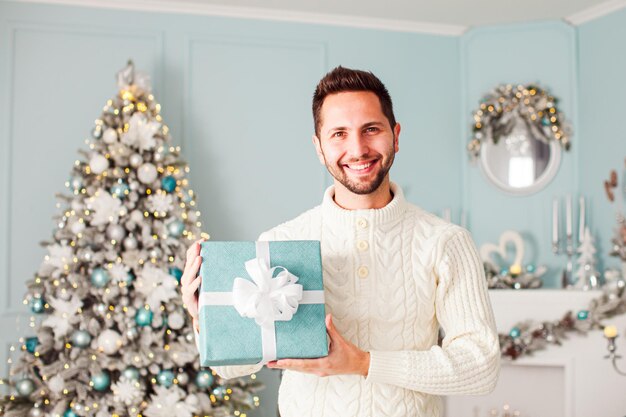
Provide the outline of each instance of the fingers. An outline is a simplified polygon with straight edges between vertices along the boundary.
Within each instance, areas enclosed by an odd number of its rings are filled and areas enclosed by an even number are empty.
[[[185,287],[187,287],[192,280],[197,276],[200,268],[202,259],[200,256],[196,256],[190,265],[186,267],[181,278],[181,283],[182,289],[180,290],[184,291]]]
[[[333,323],[331,314],[326,314],[326,320],[325,318],[327,331],[332,344],[333,340],[337,340],[340,336]]]
[[[290,369],[304,371],[310,371],[319,369],[324,367],[325,362],[325,358],[318,359],[281,359],[274,361],[270,362],[266,365],[271,368],[275,368]]]
[[[207,241],[205,240],[207,239],[203,238],[196,241],[187,249],[186,256],[186,260],[185,269],[187,269],[188,265],[192,263],[196,256],[198,256],[200,252],[200,246],[202,242]]]
[[[202,281],[202,280],[200,276],[198,276],[189,284],[188,288],[188,292],[191,294],[194,294],[194,297],[197,297],[195,294]]]
[[[282,359],[267,363],[267,367],[271,369],[284,369],[293,370],[301,372],[311,373],[320,376],[328,376],[335,373],[330,367],[330,363],[327,358],[320,358],[318,359]]]

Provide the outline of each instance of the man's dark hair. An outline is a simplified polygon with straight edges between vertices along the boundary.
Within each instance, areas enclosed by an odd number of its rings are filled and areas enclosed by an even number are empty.
[[[356,70],[338,66],[324,76],[318,84],[314,93],[312,106],[315,131],[318,138],[321,121],[321,110],[324,100],[328,95],[343,92],[368,91],[374,93],[380,101],[382,112],[388,120],[392,129],[395,127],[396,123],[391,98],[387,89],[384,85],[373,73],[360,70]]]

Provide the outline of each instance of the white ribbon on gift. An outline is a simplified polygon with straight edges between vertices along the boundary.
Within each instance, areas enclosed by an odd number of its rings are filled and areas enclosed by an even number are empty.
[[[321,304],[325,303],[323,290],[315,290],[303,291],[301,284],[297,284],[298,278],[282,266],[270,268],[270,261],[269,242],[258,241],[256,245],[256,257],[245,262],[245,268],[253,281],[238,277],[234,280],[232,293],[218,292],[201,292],[199,298],[199,306],[218,305],[233,305],[242,317],[254,318],[256,323],[261,327],[262,347],[263,356],[260,364],[264,364],[277,358],[275,321],[288,321],[292,319],[300,304]],[[280,272],[274,277],[276,270]]]

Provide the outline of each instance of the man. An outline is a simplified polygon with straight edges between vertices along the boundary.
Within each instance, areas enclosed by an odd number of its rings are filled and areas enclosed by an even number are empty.
[[[499,368],[499,346],[481,262],[468,232],[407,202],[400,188],[389,180],[389,172],[399,148],[400,125],[395,121],[391,99],[384,85],[371,73],[338,67],[326,75],[317,86],[313,100],[315,131],[313,142],[320,161],[334,178],[334,184],[325,193],[322,204],[261,235],[259,240],[291,240],[312,239],[321,241],[328,330],[330,344],[329,357],[317,359],[286,359],[269,362],[268,367],[286,370],[279,391],[279,409],[283,417],[308,416],[440,416],[441,410],[440,395],[489,393],[496,384]],[[182,283],[183,299],[195,323],[197,319],[197,299],[194,294],[199,284],[199,240],[189,249]],[[214,367],[221,376],[234,377],[258,371],[260,366]],[[437,345],[440,325],[446,333],[441,346]]]

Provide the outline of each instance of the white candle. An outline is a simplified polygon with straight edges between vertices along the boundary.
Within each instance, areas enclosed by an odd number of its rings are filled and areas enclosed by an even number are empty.
[[[572,197],[571,195],[567,195],[566,200],[566,234],[568,238],[572,236]]]
[[[552,227],[552,243],[556,245],[558,242],[559,238],[559,234],[558,229],[559,229],[558,222],[558,210],[559,212],[558,203],[558,199],[555,197],[553,200],[553,206]]]
[[[464,209],[461,213],[461,227],[468,229],[467,228],[467,214],[465,210]]]
[[[579,202],[579,237],[578,241],[581,242],[583,241],[585,232],[585,200],[583,196],[581,196]]]

